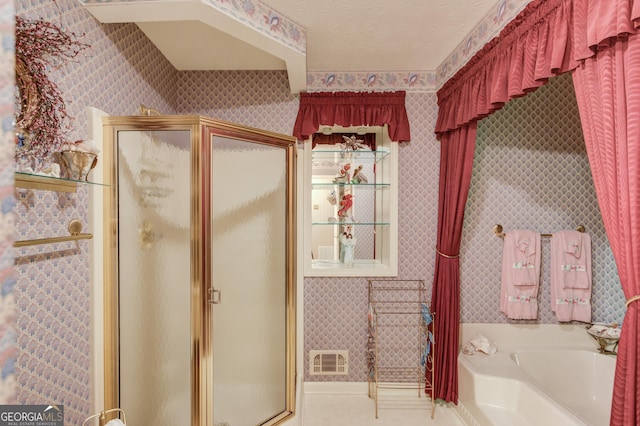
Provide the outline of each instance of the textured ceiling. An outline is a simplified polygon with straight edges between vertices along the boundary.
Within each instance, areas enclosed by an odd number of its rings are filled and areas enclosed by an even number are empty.
[[[265,0],[266,4],[307,28],[307,70],[312,71],[429,70],[435,70],[465,37],[496,4],[499,0],[396,0],[392,1],[372,0]]]

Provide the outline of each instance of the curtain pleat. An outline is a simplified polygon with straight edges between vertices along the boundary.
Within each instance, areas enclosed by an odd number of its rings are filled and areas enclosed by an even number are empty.
[[[465,207],[470,185],[474,154],[477,126],[476,121],[444,135],[441,142],[437,239],[435,269],[431,303],[431,309],[434,314],[434,351],[435,379],[434,388],[435,398],[457,403],[458,397],[457,351],[459,340],[460,307],[459,252]]]
[[[625,297],[629,300],[640,294],[640,71],[640,36],[623,34],[608,38],[608,48],[601,41],[595,42],[598,46],[596,56],[587,59],[573,73],[574,85],[590,164],[603,221],[616,263]],[[610,425],[618,426],[640,424],[640,349],[638,344],[640,300],[629,303],[623,322],[616,366]],[[630,27],[619,24],[617,15],[609,11],[602,20],[611,22],[601,28],[594,26],[590,39],[607,33],[614,24],[623,32]]]
[[[441,142],[439,209],[435,268],[432,292],[432,309],[435,313],[435,337],[434,354],[436,366],[435,393],[437,399],[458,403],[458,375],[457,364],[460,314],[460,293],[459,253],[465,208],[471,177],[476,136],[477,120],[489,115],[514,97],[522,96],[546,83],[548,77],[570,69],[571,44],[555,38],[570,33],[563,0],[533,1],[493,40],[484,47],[453,77],[438,92],[439,113],[435,131]]]
[[[325,92],[301,93],[299,111],[294,127],[293,134],[298,140],[305,140],[319,129],[320,125],[361,126],[382,126],[387,124],[390,138],[394,141],[410,141],[410,128],[405,106],[406,91],[396,92]]]
[[[572,34],[570,26],[571,3],[560,0],[548,0],[546,1],[533,1],[511,22],[502,31],[499,36],[489,42],[454,76],[438,91],[439,112],[436,128],[437,135],[457,128],[471,121],[483,118],[499,109],[511,99],[522,96],[544,85],[549,78],[575,68],[578,64],[573,58],[573,45],[568,38]]]

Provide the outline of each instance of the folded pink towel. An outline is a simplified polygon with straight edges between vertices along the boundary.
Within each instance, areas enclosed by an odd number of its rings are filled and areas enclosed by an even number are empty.
[[[523,230],[514,230],[505,235],[503,250],[502,277],[501,288],[500,309],[511,319],[536,319],[538,308],[537,296],[539,285],[541,252],[540,247],[540,234],[533,231]]]
[[[508,261],[512,263],[511,273],[512,277],[512,284],[518,286],[529,286],[539,284],[540,235],[529,231],[521,231],[517,230],[511,232],[512,237],[515,250],[508,249],[514,257]],[[505,245],[509,245],[512,243],[505,240]]]
[[[574,321],[591,322],[591,298],[592,282],[591,259],[591,243],[589,234],[568,230],[554,233],[551,242],[551,260],[550,265],[551,275],[550,280],[551,306],[559,321]]]
[[[555,234],[553,238],[558,238],[556,250],[552,259],[560,269],[560,278],[563,288],[591,289],[591,251],[590,238],[589,234],[576,231],[561,231]]]

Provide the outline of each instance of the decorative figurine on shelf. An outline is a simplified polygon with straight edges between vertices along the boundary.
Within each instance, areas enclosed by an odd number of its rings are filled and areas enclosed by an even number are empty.
[[[88,173],[97,165],[99,150],[93,140],[78,140],[74,142],[68,142],[63,145],[61,150],[55,157],[59,163],[64,177],[76,180],[87,181]]]
[[[335,190],[333,190],[327,197],[327,199],[331,205],[336,205],[337,203],[337,199]]]
[[[358,184],[363,183],[367,183],[368,181],[367,177],[362,173],[362,170],[363,166],[359,165],[354,171],[351,181],[351,183]]]
[[[353,267],[355,247],[357,240],[350,232],[344,232],[341,238],[342,247],[343,255],[343,263],[349,267]]]
[[[368,148],[367,145],[363,144],[364,140],[360,139],[357,139],[355,135],[349,137],[345,136],[342,136],[345,142],[340,145],[344,151],[356,151],[359,149],[364,149]]]
[[[347,217],[349,209],[352,207],[353,203],[353,198],[352,194],[344,194],[341,198],[340,204],[341,208],[339,209],[337,213],[338,217],[342,219]]]
[[[342,166],[342,167],[338,174],[334,179],[333,182],[336,183],[349,183],[350,181],[350,172],[351,164],[347,163]]]

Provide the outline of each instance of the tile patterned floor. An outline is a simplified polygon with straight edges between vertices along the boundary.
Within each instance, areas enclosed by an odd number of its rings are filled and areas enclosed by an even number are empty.
[[[392,397],[380,397],[378,407],[378,419],[375,418],[375,405],[373,400],[364,395],[306,394],[304,398],[303,419],[303,426],[429,426],[433,425],[444,426],[464,426],[463,422],[458,417],[453,407],[442,405],[437,405],[434,419],[430,419],[430,400],[425,398],[409,397],[396,398]]]

